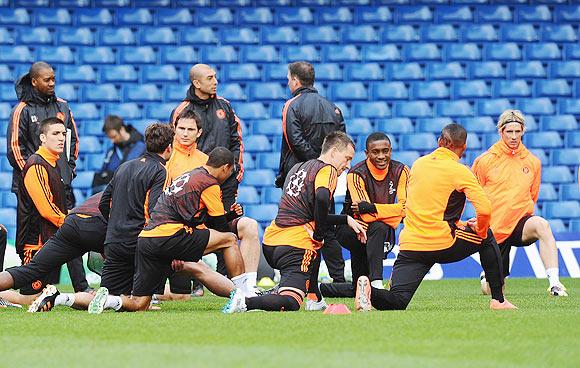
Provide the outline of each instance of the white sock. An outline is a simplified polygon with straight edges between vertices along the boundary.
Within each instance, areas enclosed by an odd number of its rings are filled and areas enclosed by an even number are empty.
[[[244,274],[241,274],[232,278],[231,281],[234,283],[235,287],[244,291],[248,290],[247,289],[246,282],[247,278],[247,274],[246,273],[242,273]]]
[[[371,280],[371,285],[373,288],[380,289],[384,289],[383,281],[381,280],[373,280],[372,282]]]
[[[107,295],[107,299],[104,306],[105,309],[113,309],[116,311],[120,310],[122,306],[122,301],[121,297],[109,295],[108,297]]]
[[[71,293],[63,293],[59,295],[58,295],[55,300],[55,305],[62,305],[69,306],[69,307],[73,305],[75,301],[75,295]]]
[[[556,267],[554,268],[550,268],[546,269],[546,273],[548,278],[550,287],[552,287],[560,284],[559,277],[559,269],[560,268]]]
[[[248,288],[248,289],[252,289],[256,288],[257,280],[257,272],[247,272],[246,275],[247,275],[246,284]]]

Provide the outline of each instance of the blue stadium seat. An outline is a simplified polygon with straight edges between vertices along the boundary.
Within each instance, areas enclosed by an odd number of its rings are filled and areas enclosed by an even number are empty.
[[[135,34],[131,28],[125,27],[120,28],[106,28],[102,29],[99,33],[99,41],[101,45],[136,45],[137,40]]]
[[[480,48],[477,44],[473,43],[454,43],[446,45],[445,49],[446,59],[449,61],[474,61],[481,60],[481,52]]]
[[[532,90],[526,81],[522,79],[517,79],[513,80],[501,80],[493,81],[493,86],[494,96],[498,98],[505,97],[530,97],[532,94]]]
[[[377,119],[377,131],[387,132],[395,134],[408,133],[413,133],[414,129],[412,121],[408,118],[392,118],[388,119]]]
[[[578,183],[572,183],[570,184],[562,184],[561,183],[559,192],[562,200],[573,200],[580,201],[580,191],[578,187]]]
[[[576,148],[577,149],[556,149],[552,151],[552,160],[554,165],[564,165],[577,167],[580,163],[580,149]]]
[[[422,38],[423,42],[454,42],[458,40],[458,35],[456,29],[450,24],[436,24],[434,25],[429,25],[422,28],[423,33]]]
[[[244,205],[251,204],[260,204],[260,197],[255,187],[242,185],[238,188],[237,197],[237,202]]]
[[[257,167],[261,169],[270,169],[276,171],[279,169],[280,157],[280,152],[263,152],[257,154]],[[282,138],[274,138],[279,140]]]
[[[102,153],[103,151],[103,145],[101,141],[95,136],[85,136],[81,145],[79,145],[79,153],[83,154],[88,153]]]
[[[545,202],[543,210],[545,216],[549,218],[562,218],[567,219],[580,217],[580,203],[577,201],[562,201],[558,202]]]
[[[548,219],[549,224],[551,229],[553,233],[561,233],[568,232],[567,227],[564,222],[560,219]]]
[[[181,46],[174,48],[175,47],[167,48],[161,48],[161,62],[171,64],[189,64],[195,63],[199,61],[199,56],[195,49],[191,46]]]
[[[29,25],[31,22],[31,18],[29,12],[25,9],[21,8],[13,9],[7,8],[3,8],[0,14],[0,24],[5,25]]]
[[[395,151],[397,152],[393,152],[393,160],[395,160],[401,162],[409,167],[411,167],[415,160],[419,158],[421,156],[419,152],[417,151]]]
[[[528,132],[537,131],[539,130],[539,126],[534,117],[535,116],[523,114],[525,115],[524,116],[526,124],[526,131]]]
[[[138,131],[142,134],[144,134],[147,127],[152,123],[154,123],[149,119],[141,119],[137,120],[131,120],[129,123]]]
[[[131,64],[152,64],[156,63],[157,59],[156,52],[152,47],[148,46],[141,46],[139,47],[125,47],[121,49],[120,63]]]
[[[270,136],[280,136],[282,133],[282,125],[279,119],[266,119],[264,120],[255,120],[250,123],[250,125],[252,128],[252,134],[258,134]]]
[[[526,57],[530,60],[558,60],[562,59],[562,53],[558,44],[551,42],[547,43],[537,43],[525,45],[525,51]]]
[[[12,64],[10,63],[30,63],[34,61],[32,54],[29,48],[25,46],[0,46],[0,62]]]
[[[402,60],[401,53],[399,49],[396,45],[390,44],[383,45],[362,45],[362,57],[364,61],[369,62],[399,61]]]
[[[445,117],[437,117],[435,118],[421,118],[416,120],[417,132],[422,133],[434,133],[438,134],[441,132],[442,128],[449,124],[453,122],[451,118]]]
[[[569,24],[561,25],[563,24],[550,24],[542,26],[542,41],[547,42],[554,42],[558,43],[569,42],[577,42],[578,38],[577,35],[577,31]]]
[[[288,94],[285,89],[281,84],[273,82],[268,82],[264,83],[254,83],[250,85],[249,91],[251,100],[260,100],[264,101],[279,100],[285,100],[288,98]]]
[[[433,43],[412,43],[404,46],[405,56],[406,61],[440,61],[442,58],[442,54],[440,49],[437,44]]]
[[[366,155],[364,151],[356,151],[354,156],[353,157],[352,162],[351,160],[352,165],[356,164],[356,163],[364,161],[366,159]],[[363,143],[361,142],[354,142],[357,143]]]
[[[122,25],[152,25],[154,20],[152,14],[150,10],[145,8],[137,8],[133,9],[129,8],[124,8],[116,10],[117,20],[117,24]]]
[[[538,34],[536,30],[533,25],[529,24],[505,24],[501,26],[501,38],[503,42],[535,42],[539,40]]]
[[[115,52],[112,48],[108,47],[84,47],[80,49],[81,62],[85,64],[112,64],[116,62],[116,57]]]
[[[420,64],[418,63],[397,63],[393,64],[389,64],[387,68],[387,74],[391,80],[420,80],[424,79],[424,74]]]
[[[461,5],[453,5],[451,6],[437,6],[435,13],[435,18],[437,23],[446,23],[469,22],[473,22],[473,14],[472,10],[469,6]]]
[[[157,85],[153,84],[141,84],[137,85],[132,85],[124,87],[124,97],[126,101],[133,102],[141,102],[162,101],[162,96],[161,89]]]
[[[278,24],[287,24],[291,25],[298,24],[314,24],[314,17],[313,13],[309,8],[305,7],[282,7],[276,9]]]
[[[518,62],[509,63],[508,68],[508,72],[511,79],[524,78],[546,78],[547,74],[546,69],[543,64],[539,61],[524,61]]]
[[[465,79],[465,72],[463,67],[460,63],[456,62],[451,62],[449,63],[431,63],[427,64],[426,69],[427,78],[430,80],[447,79]]]
[[[76,25],[100,25],[107,26],[113,24],[113,16],[110,10],[103,8],[99,9],[95,8],[75,8],[75,13]]]
[[[102,154],[87,154],[86,156],[85,154],[86,162],[86,166],[87,170],[91,170],[98,171],[102,168],[104,159],[104,155]]]
[[[345,103],[340,101],[336,101],[338,102],[335,102],[335,106],[339,108],[344,118],[350,118],[351,116],[350,110],[349,106]]]
[[[277,204],[279,203],[282,192],[280,188],[270,187],[266,187],[262,189],[262,193],[261,197],[262,203],[272,203]]]
[[[269,27],[263,27],[262,32],[262,37],[263,43],[268,44],[295,44],[300,42],[300,38],[299,34],[294,27],[288,26],[279,27],[277,26],[273,26]]]
[[[181,44],[190,44],[194,45],[205,44],[216,44],[219,42],[219,38],[215,31],[210,27],[188,27],[182,29],[181,34]]]
[[[229,83],[227,84],[221,84],[219,87],[219,94],[226,99],[230,101],[246,101],[248,97],[245,90],[240,84],[236,83]]]
[[[14,86],[10,84],[0,84],[0,101],[4,101],[15,102],[17,101],[17,97],[15,91]]]
[[[138,82],[138,73],[134,66],[130,65],[114,65],[112,66],[106,66],[102,67],[102,82]]]
[[[575,23],[580,22],[580,5],[573,5],[565,6],[567,5],[562,5],[555,8],[555,21],[560,22]]]
[[[484,45],[484,55],[487,60],[510,61],[522,60],[522,53],[517,43],[513,42],[507,42],[505,43],[500,43],[488,44]]]
[[[453,81],[451,84],[452,98],[456,99],[471,98],[487,98],[491,97],[491,89],[488,83],[483,80],[471,80],[469,81]]]
[[[15,194],[10,192],[5,192],[3,193],[2,194],[2,199],[3,207],[13,208],[17,208],[17,198]],[[0,223],[5,224],[2,219],[1,221],[0,219]],[[8,182],[11,182],[11,178],[10,181]]]
[[[558,62],[550,62],[550,78],[571,78],[580,79],[580,61],[562,61]]]
[[[322,63],[320,64],[315,64],[314,67],[316,74],[316,81],[343,81],[343,73],[341,68],[339,64],[335,63]],[[287,68],[284,69],[287,71]]]
[[[386,25],[383,30],[382,35],[382,41],[392,43],[418,42],[420,39],[417,29],[410,25]]]
[[[486,61],[488,62],[474,63],[469,64],[469,77],[473,79],[480,79],[505,78],[506,73],[504,67],[500,62],[496,61]]]
[[[79,104],[74,104],[71,108],[74,113],[75,119],[80,121],[87,120],[93,120],[101,118],[99,110],[97,106],[93,103],[83,103]]]
[[[476,14],[477,22],[480,23],[488,23],[507,22],[511,22],[513,19],[512,13],[507,5],[490,5],[488,6],[478,6]]]
[[[217,46],[215,47],[211,46],[209,47],[203,48],[202,55],[204,61],[208,63],[238,63],[239,59],[237,50],[232,46]]]
[[[274,21],[274,17],[271,9],[266,7],[258,7],[254,8],[243,8],[239,9],[238,17],[241,24],[255,25],[258,24],[272,24]]]
[[[173,84],[165,86],[165,100],[168,101],[181,101],[185,97],[187,92],[189,88],[189,85],[176,85]]]
[[[548,155],[546,152],[550,150],[545,150],[541,148],[529,148],[530,152],[538,158],[544,166],[549,165],[550,165],[550,160]]]
[[[405,134],[400,136],[400,142],[402,150],[410,150],[421,151],[423,152],[432,150],[437,147],[437,136],[432,133],[416,133],[412,134]]]
[[[135,103],[122,103],[118,104],[107,104],[105,110],[105,115],[116,115],[121,117],[121,118],[130,120],[143,118],[142,109],[140,106]],[[159,105],[155,104],[155,109],[159,109]],[[169,115],[165,115],[163,119],[167,119]]]
[[[481,133],[493,133],[497,131],[496,126],[492,118],[487,116],[482,117],[462,118],[458,122],[463,125],[468,132]]]
[[[203,25],[223,25],[234,24],[234,13],[233,9],[227,8],[200,8],[196,10],[197,16],[197,20],[198,24]]]
[[[363,118],[367,118],[371,119],[380,118],[390,117],[391,113],[390,109],[387,103],[382,101],[378,101],[374,102],[356,102],[352,104],[353,112],[353,117]]]
[[[65,45],[76,45],[89,46],[95,44],[95,38],[90,28],[84,27],[78,28],[60,28],[56,30],[57,40],[58,44]]]
[[[277,48],[271,45],[266,45],[262,46],[250,46],[244,49],[243,54],[243,60],[247,63],[276,63],[280,61],[280,56],[279,52]]]
[[[418,118],[425,117],[432,117],[433,113],[432,109],[426,101],[413,101],[409,102],[401,102],[395,103],[394,108],[395,115],[393,116],[400,117]]]
[[[239,118],[243,120],[256,120],[265,119],[269,118],[269,114],[263,104],[259,102],[249,102],[251,103],[246,103],[236,106],[236,113]]]
[[[146,114],[147,118],[156,120],[161,121],[169,121],[169,119],[173,110],[176,106],[172,103],[166,103],[164,104],[151,104],[147,105],[146,110]]]
[[[480,150],[482,147],[482,143],[480,139],[476,133],[471,132],[467,134],[467,139],[466,143],[468,148],[474,150]]]
[[[551,131],[552,132],[539,132],[529,133],[524,136],[524,141],[526,142],[526,146],[528,146],[531,148],[556,148],[563,147],[563,141],[559,133]]]
[[[8,103],[0,103],[0,134],[4,136],[6,134],[6,130],[8,121],[12,108],[10,104]]]
[[[577,44],[569,44],[564,46],[565,54],[565,58],[568,60],[579,60],[580,58],[580,46]]]
[[[375,81],[384,80],[384,72],[380,64],[376,63],[363,63],[361,64],[354,64],[346,66],[346,77],[348,80],[359,81]]]
[[[88,85],[83,88],[84,101],[89,102],[119,102],[120,98],[120,94],[118,89],[112,84],[98,84],[94,85]]]
[[[414,99],[428,99],[448,99],[450,94],[448,86],[442,81],[434,81],[430,82],[413,82],[411,90],[411,97]]]
[[[535,98],[521,99],[516,102],[516,106],[519,110],[524,111],[528,114],[535,115],[550,115],[554,114],[556,110],[555,107],[549,98],[545,97]]]
[[[79,94],[78,94],[76,89],[75,89],[74,85],[66,83],[58,83],[60,84],[56,84],[55,89],[56,95],[61,98],[69,102],[75,102],[79,100]]]
[[[559,103],[559,112],[562,114],[567,114],[580,115],[580,99],[560,99],[558,103]]]
[[[265,169],[260,169],[256,170],[249,170],[245,171],[244,175],[243,184],[246,185],[251,185],[259,187],[264,187],[273,186],[275,179],[275,175],[273,170]],[[247,143],[244,144],[247,146]]]
[[[370,6],[366,6],[364,7],[357,7],[355,11],[355,16],[357,24],[367,24],[376,23],[381,24],[390,23],[393,19],[390,8],[386,6],[380,6],[376,7]]]
[[[540,80],[534,81],[535,96],[540,97],[572,97],[572,90],[568,82],[564,79],[552,79],[550,80]]]
[[[499,40],[498,33],[492,24],[469,24],[463,26],[461,30],[461,34],[463,35],[463,41],[470,42],[494,42]]]
[[[331,85],[329,89],[330,95],[332,99],[340,101],[365,100],[369,99],[367,90],[365,86],[362,82],[345,82],[343,83],[336,83]]]
[[[179,82],[179,73],[177,69],[172,65],[147,65],[142,68],[142,76],[141,80],[146,83],[153,82]]]
[[[316,62],[320,62],[321,58],[320,53],[316,47],[312,45],[301,45],[299,46],[290,46],[286,47],[286,51],[285,55],[288,62],[301,61]]]
[[[142,45],[171,45],[177,43],[177,36],[175,32],[169,27],[149,27],[141,29],[141,37],[140,37]]]
[[[156,17],[158,24],[163,25],[168,25],[172,26],[177,25],[193,25],[193,17],[189,9],[185,8],[179,9],[161,9],[157,9],[157,17]]]
[[[359,25],[357,26],[349,26],[344,29],[343,36],[343,42],[348,43],[377,43],[380,39],[380,35],[377,28],[370,25]]]
[[[6,172],[0,172],[0,190],[4,191],[8,191],[11,190],[12,178],[12,173]]]
[[[361,54],[360,49],[353,45],[328,45],[323,47],[323,52],[326,62],[352,62],[361,61]]]
[[[287,78],[288,70],[287,65],[281,64],[270,64],[264,66],[266,80],[270,81],[287,82]]]
[[[102,130],[103,125],[103,121],[99,119],[100,120],[95,120],[83,119],[79,120],[77,117],[76,110],[75,111],[75,118],[77,118],[77,123],[80,123],[79,128],[79,132],[81,132],[81,137],[85,135],[91,135],[98,136],[104,134]]]
[[[252,170],[256,169],[256,165],[255,161],[250,153],[246,152],[244,152],[243,155],[243,161],[244,169],[247,170]],[[243,132],[245,128],[242,128]]]
[[[44,27],[37,27],[35,28],[23,28],[16,32],[16,40],[18,44],[31,45],[49,45],[53,43],[53,34],[48,28]]]
[[[425,6],[400,6],[395,9],[395,18],[398,23],[406,23],[429,22],[433,22],[433,13],[429,7]]]
[[[362,135],[367,136],[374,131],[372,124],[368,118],[354,118],[356,119],[351,119],[346,122],[346,127],[347,133],[354,136],[358,136]]]
[[[15,40],[14,39],[13,32],[8,30],[8,29],[3,27],[1,28],[0,29],[0,44],[14,44]]]
[[[17,215],[16,209],[12,208],[0,208],[0,223],[1,223],[6,226],[8,230],[15,229],[16,225],[16,221]],[[10,180],[11,183],[11,177],[9,180]]]
[[[467,117],[474,116],[474,110],[472,104],[467,100],[457,100],[453,101],[439,101],[435,102],[435,110],[436,114],[440,116],[457,117]]]
[[[268,118],[282,119],[282,114],[284,106],[284,102],[280,101],[274,101],[269,103],[269,107],[270,115],[269,114]]]
[[[406,85],[402,82],[384,82],[380,83],[372,83],[370,86],[371,95],[371,99],[376,100],[408,100],[409,94]]]
[[[302,42],[311,44],[330,43],[337,43],[341,41],[341,35],[340,28],[327,25],[322,26],[314,26],[310,27],[306,26],[302,28]]]
[[[251,205],[245,206],[245,212],[248,217],[252,218],[261,223],[265,225],[270,223],[276,217],[278,210],[278,206],[274,204],[261,204],[259,205]]]
[[[233,64],[227,65],[223,68],[225,79],[229,81],[257,81],[261,80],[261,71],[256,64],[249,63],[251,64]],[[318,69],[317,71],[317,79],[318,77]]]
[[[508,99],[502,98],[500,99],[495,99],[481,100],[476,102],[476,111],[478,115],[498,117],[502,112],[513,107],[511,103]]]
[[[550,10],[547,5],[533,5],[531,6],[521,6],[516,8],[516,14],[518,22],[522,23],[527,22],[537,23],[538,22],[552,22],[552,15]]]
[[[66,46],[50,47],[52,46],[44,46],[39,48],[38,47],[37,55],[38,59],[42,60],[50,64],[70,64],[75,63],[76,59],[77,59],[74,51],[70,47]]]
[[[338,23],[342,24],[347,23],[353,23],[353,15],[351,11],[348,7],[343,6],[326,7],[317,9],[317,18],[321,24]]]
[[[94,176],[94,171],[81,171],[81,173],[80,171],[74,180],[73,180],[72,184],[74,188],[79,189],[86,190],[91,188],[92,187],[92,183]]]
[[[222,30],[221,39],[222,43],[225,44],[239,45],[246,44],[256,44],[260,42],[259,33],[255,31],[251,28],[226,28]]]

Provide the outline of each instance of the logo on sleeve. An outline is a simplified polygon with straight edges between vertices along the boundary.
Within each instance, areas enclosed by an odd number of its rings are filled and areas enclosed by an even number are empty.
[[[64,113],[60,112],[59,111],[56,115],[57,118],[63,121],[65,121],[65,117]]]
[[[528,170],[530,169],[526,166],[523,167],[523,172],[524,174],[528,174],[530,170]]]
[[[33,123],[37,123],[38,121],[38,119],[36,115],[32,115],[31,118],[31,122]]]
[[[219,109],[217,110],[216,111],[216,115],[219,119],[223,119],[222,120],[226,118],[226,113],[223,109]]]

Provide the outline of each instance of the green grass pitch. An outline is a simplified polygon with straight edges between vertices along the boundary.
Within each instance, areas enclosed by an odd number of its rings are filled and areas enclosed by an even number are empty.
[[[424,281],[407,311],[356,313],[349,315],[324,315],[320,312],[269,313],[257,312],[224,316],[220,311],[226,299],[209,296],[187,302],[165,302],[161,311],[141,313],[115,313],[107,310],[103,315],[91,315],[59,306],[49,313],[28,314],[24,310],[0,309],[0,367],[22,367],[34,365],[44,367],[170,367],[174,366],[203,367],[494,367],[580,367],[580,279],[562,279],[571,294],[570,298],[554,298],[546,295],[547,280],[527,279],[508,280],[508,298],[521,309],[514,311],[490,311],[488,297],[479,295],[479,280]],[[353,310],[353,299],[327,299],[332,303],[345,303]]]

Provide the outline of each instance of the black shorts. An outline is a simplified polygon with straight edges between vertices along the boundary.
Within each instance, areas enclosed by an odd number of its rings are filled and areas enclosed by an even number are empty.
[[[509,275],[509,269],[510,255],[511,247],[522,247],[527,246],[532,244],[537,240],[529,240],[525,242],[522,241],[523,231],[526,222],[533,216],[531,215],[526,215],[519,220],[511,235],[502,243],[498,244],[502,258],[503,265],[504,277]]]
[[[193,262],[199,261],[204,254],[209,241],[210,233],[209,229],[194,229],[191,233],[182,228],[174,235],[165,237],[145,238],[139,238],[135,260],[136,269],[134,281],[133,295],[138,296],[150,296],[163,290],[166,279],[174,273],[171,264],[174,259]]]
[[[280,270],[281,277],[279,285],[280,288],[287,287],[295,288],[301,290],[306,294],[309,289],[309,284],[313,269],[314,260],[317,256],[316,251],[303,249],[291,246],[270,246],[263,244],[263,250],[264,256],[271,267]]]
[[[135,272],[135,255],[137,244],[137,239],[135,242],[115,243],[110,243],[105,245],[104,250],[105,259],[103,265],[101,280],[101,286],[106,287],[111,295],[131,295],[133,287],[133,280]]]
[[[58,230],[31,259],[28,263],[22,266],[11,268],[7,270],[14,279],[14,289],[21,289],[21,293],[25,295],[32,295],[41,291],[46,285],[46,281],[52,272],[60,272],[60,266],[90,251],[103,252],[103,245],[106,229],[106,224],[100,217],[83,217],[76,215],[68,215],[63,224]]]

